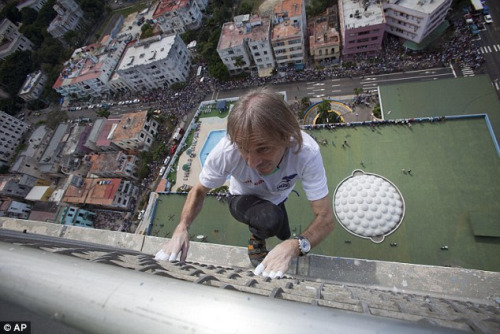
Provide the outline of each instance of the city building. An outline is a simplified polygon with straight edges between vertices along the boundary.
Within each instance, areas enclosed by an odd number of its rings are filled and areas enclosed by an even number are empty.
[[[450,25],[445,21],[447,13],[451,6],[453,0],[433,0],[429,1],[425,0],[386,0],[383,5],[386,22],[385,30],[386,32],[402,38],[413,43],[418,44],[424,42],[424,39],[431,37],[431,34],[436,31],[437,35]]]
[[[0,167],[5,166],[10,166],[16,150],[18,146],[22,141],[23,136],[29,128],[29,124],[18,119],[0,110]]]
[[[19,175],[3,174],[5,175],[0,175],[0,197],[9,198],[13,198],[24,199],[27,194],[29,193],[33,186],[32,179]]]
[[[62,37],[63,37],[65,33],[83,28],[82,27],[84,13],[78,4],[78,3],[73,0],[57,0],[53,7],[57,15],[50,24],[46,31],[55,38],[63,41]]]
[[[138,188],[133,185],[131,181],[118,179],[119,178],[84,178],[80,184],[76,184],[73,182],[69,184],[61,201],[70,204],[89,205],[110,209],[117,209],[126,210],[130,209],[131,205],[138,193]]]
[[[198,29],[201,25],[202,21],[202,10],[206,7],[208,0],[164,0],[159,2],[152,16],[164,34],[181,34],[188,30]]]
[[[185,44],[178,34],[165,36],[155,36],[135,42],[131,42],[123,54],[121,61],[117,66],[116,71],[129,88],[135,91],[149,90],[169,86],[172,84],[186,81],[188,77],[191,64],[191,56]]]
[[[382,6],[378,1],[364,1],[340,0],[338,3],[341,34],[343,43],[342,57],[344,61],[352,61],[356,59],[364,59],[370,57],[375,57],[379,55],[382,49],[382,44],[385,30],[386,22]]]
[[[59,223],[63,225],[69,226],[73,226],[86,227],[92,228],[95,219],[97,215],[94,212],[73,206],[66,206],[61,209],[61,214],[59,217]]]
[[[259,73],[265,75],[265,70],[269,75],[271,70],[275,68],[275,62],[270,39],[270,19],[262,18],[257,15],[251,17],[247,14],[234,17],[234,22],[228,22],[223,25],[217,49],[220,58],[231,74],[235,74],[255,68],[259,69]]]
[[[314,18],[313,18],[309,24],[309,43],[310,55],[312,59],[317,65],[324,64],[338,63],[340,59],[340,54],[341,44],[339,24],[338,13],[338,6],[333,6],[328,8],[325,13]]]
[[[47,76],[40,70],[29,74],[28,74],[26,79],[21,88],[18,94],[18,96],[27,102],[32,101],[38,99],[43,91],[45,84],[47,80]]]
[[[102,123],[96,121],[93,126],[93,128],[85,145],[90,148],[95,147],[97,148],[92,151],[106,152],[111,151],[118,151],[121,149],[112,143],[112,138],[113,134],[121,119],[121,117],[117,118],[103,119]]]
[[[33,47],[33,43],[20,33],[17,26],[8,19],[6,18],[0,22],[0,60],[4,60],[8,56],[13,53],[17,51],[22,51],[31,50]]]
[[[302,69],[306,61],[306,43],[305,39],[307,27],[305,7],[305,2],[302,0],[285,0],[278,1],[274,8],[274,13],[272,19],[271,41],[278,69],[291,68]]]
[[[29,217],[31,210],[31,205],[21,202],[8,199],[10,200],[0,200],[0,217],[8,217],[22,219],[26,219]]]
[[[70,123],[60,123],[54,132],[47,145],[38,162],[38,170],[41,174],[51,178],[60,178],[66,176],[61,170],[60,166],[62,155],[63,150],[69,137],[70,131]]]
[[[26,149],[20,152],[11,167],[9,172],[28,175],[38,178],[45,178],[46,176],[41,173],[38,166],[38,162],[41,158],[51,139],[53,132],[45,125],[41,125],[34,130],[27,141],[27,145]]]
[[[109,91],[108,81],[121,57],[126,45],[125,41],[110,38],[108,34],[99,42],[76,49],[69,60],[65,62],[63,70],[52,87],[61,95],[68,98],[89,96],[100,97]]]
[[[139,112],[123,114],[120,120],[111,131],[110,138],[113,144],[126,151],[148,151],[153,142],[154,138],[158,131],[158,122],[151,117],[148,118],[147,111],[139,111]]]
[[[89,177],[114,178],[121,178],[131,180],[137,180],[137,167],[139,158],[134,155],[128,155],[121,151],[119,152],[106,152],[88,155],[84,160],[88,160],[91,165],[88,174]]]
[[[21,11],[24,8],[31,8],[37,11],[39,11],[47,2],[47,0],[21,0],[17,6],[15,7],[19,10],[17,11]]]
[[[65,144],[61,152],[61,159],[60,166],[63,173],[69,173],[78,169],[82,162],[82,158],[87,154],[92,151],[84,145],[92,129],[92,126],[88,124],[73,123],[65,139]]]

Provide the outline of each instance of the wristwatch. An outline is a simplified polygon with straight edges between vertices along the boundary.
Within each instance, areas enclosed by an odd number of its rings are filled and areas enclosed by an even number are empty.
[[[295,235],[294,239],[297,239],[299,243],[299,249],[301,253],[300,256],[302,256],[307,255],[310,251],[311,249],[311,245],[309,241],[304,237],[300,235],[296,236]]]

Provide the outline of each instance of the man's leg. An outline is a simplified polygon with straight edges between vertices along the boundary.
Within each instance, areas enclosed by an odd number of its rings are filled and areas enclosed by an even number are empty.
[[[229,208],[231,213],[235,219],[248,225],[251,233],[258,239],[263,240],[276,235],[281,240],[287,240],[290,236],[290,231],[288,218],[284,203],[277,205],[252,195],[242,195],[240,196],[232,196],[229,202]]]

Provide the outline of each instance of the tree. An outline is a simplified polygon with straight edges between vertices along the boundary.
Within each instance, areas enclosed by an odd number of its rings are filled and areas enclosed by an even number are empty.
[[[356,96],[359,96],[364,91],[363,88],[354,88],[354,92]]]
[[[154,36],[153,35],[154,27],[152,26],[148,23],[144,23],[142,27],[141,28],[142,33],[140,38],[143,39]]]
[[[227,81],[229,78],[229,72],[226,66],[219,60],[219,61],[209,66],[209,74],[219,80],[223,81]]]
[[[234,65],[239,68],[242,69],[243,66],[247,64],[246,63],[243,59],[243,56],[237,56],[234,61]]]
[[[21,10],[22,18],[22,22],[23,26],[33,24],[36,20],[38,16],[38,12],[34,9],[29,7],[26,7]]]
[[[253,5],[245,1],[240,5],[238,12],[238,15],[251,14],[253,11]]]

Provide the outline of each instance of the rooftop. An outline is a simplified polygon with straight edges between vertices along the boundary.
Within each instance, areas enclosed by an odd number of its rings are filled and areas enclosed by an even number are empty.
[[[155,62],[161,59],[166,59],[170,51],[175,42],[175,35],[168,35],[168,36],[161,38],[161,36],[154,36],[139,42],[133,42],[128,45],[124,52],[121,60],[117,67],[117,70],[125,70],[133,67],[147,64]]]
[[[264,41],[269,39],[269,27],[270,23],[269,19],[261,18],[255,15],[237,23],[235,22],[228,22],[223,25],[218,47],[218,49],[223,50],[242,45],[245,40],[259,41],[260,40]]]
[[[397,5],[409,9],[417,11],[428,14],[432,13],[434,11],[443,4],[446,0],[385,0],[387,3]]]
[[[374,3],[366,2],[359,1],[355,2],[351,0],[341,0],[343,5],[338,7],[343,9],[343,16],[345,21],[345,25],[347,29],[352,29],[369,26],[385,23],[385,18],[383,14],[383,9],[381,3]]]
[[[135,137],[144,127],[147,120],[147,111],[138,111],[138,112],[123,114],[119,123],[118,123],[113,135],[112,136],[112,141],[120,141],[126,139]]]

